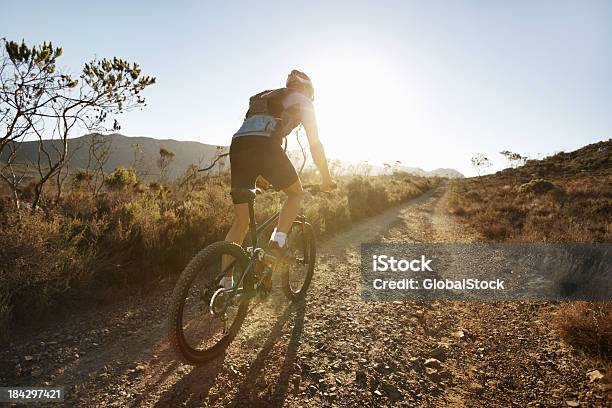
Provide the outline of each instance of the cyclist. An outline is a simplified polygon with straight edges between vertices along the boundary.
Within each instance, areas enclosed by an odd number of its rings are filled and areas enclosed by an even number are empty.
[[[263,178],[265,183],[271,183],[275,189],[284,191],[288,196],[280,212],[278,223],[268,245],[268,251],[278,257],[283,257],[288,232],[299,211],[304,193],[297,172],[281,146],[282,140],[301,123],[305,128],[313,160],[322,177],[321,191],[327,191],[335,187],[329,171],[323,146],[319,139],[313,102],[314,98],[314,89],[310,79],[306,74],[293,69],[287,78],[286,87],[273,90],[266,90],[251,97],[248,110],[243,123],[239,130],[233,135],[230,150],[232,200],[234,205],[235,218],[225,240],[241,244],[247,232],[249,224],[248,197],[244,193],[244,189],[253,189],[258,178]],[[231,269],[219,282],[219,286],[228,289],[233,286],[233,277]],[[223,259],[223,269],[229,260]]]

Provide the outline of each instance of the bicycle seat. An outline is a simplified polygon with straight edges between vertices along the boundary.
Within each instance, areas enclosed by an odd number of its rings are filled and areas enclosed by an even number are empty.
[[[233,196],[237,198],[244,198],[248,200],[249,201],[254,201],[257,194],[261,194],[262,192],[263,191],[259,188],[250,189],[242,188],[232,188],[231,191],[232,196]]]

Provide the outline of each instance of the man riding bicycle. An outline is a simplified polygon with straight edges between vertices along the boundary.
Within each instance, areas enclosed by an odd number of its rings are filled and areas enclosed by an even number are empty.
[[[335,187],[329,171],[323,146],[319,139],[313,102],[314,98],[314,89],[310,78],[300,71],[294,70],[288,75],[285,88],[264,91],[251,97],[248,110],[243,123],[239,130],[233,135],[230,150],[231,176],[231,195],[234,206],[235,218],[225,240],[241,244],[249,227],[248,195],[244,194],[246,190],[254,188],[259,176],[273,185],[276,190],[287,193],[287,198],[280,212],[278,223],[271,237],[267,250],[281,259],[284,255],[287,234],[300,209],[304,193],[298,174],[281,145],[284,138],[301,123],[305,128],[313,160],[322,177],[321,191],[327,191]],[[229,290],[233,285],[232,267],[219,283],[219,286]]]

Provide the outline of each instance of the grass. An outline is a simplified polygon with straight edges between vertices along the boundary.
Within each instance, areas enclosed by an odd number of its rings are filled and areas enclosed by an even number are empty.
[[[166,183],[139,183],[130,169],[119,169],[109,176],[106,188],[96,196],[77,180],[54,206],[43,211],[15,210],[8,196],[0,200],[0,329],[4,333],[27,316],[40,316],[45,311],[68,300],[92,298],[118,287],[151,285],[174,278],[198,250],[215,241],[222,240],[232,221],[232,210],[227,177],[193,179],[181,186],[178,182]],[[332,234],[360,219],[374,214],[427,191],[438,183],[438,179],[427,179],[406,174],[396,174],[392,176],[363,177],[357,176],[339,178],[339,188],[328,194],[317,195],[306,204],[307,217],[313,224],[318,235]],[[279,208],[282,193],[267,193],[256,200],[256,212],[258,219],[269,216]]]
[[[452,181],[449,193],[449,210],[481,234],[487,240],[493,242],[580,243],[612,243],[612,139],[587,146],[574,152],[558,154],[539,161],[530,161],[521,167],[482,177]],[[601,359],[606,366],[610,364],[612,345],[612,303],[572,302],[561,304],[558,308],[555,321],[559,332],[566,341],[577,349]]]

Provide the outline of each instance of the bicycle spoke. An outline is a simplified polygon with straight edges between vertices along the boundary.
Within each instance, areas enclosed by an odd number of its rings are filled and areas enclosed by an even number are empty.
[[[182,331],[185,343],[192,350],[205,350],[217,343],[230,333],[234,320],[238,313],[239,303],[236,298],[236,292],[224,291],[218,293],[215,289],[217,276],[224,273],[221,267],[223,254],[220,254],[212,259],[208,260],[207,264],[203,266],[192,283],[185,300],[182,319]],[[240,279],[240,274],[236,272],[236,259],[231,259],[229,267],[224,268],[226,272],[234,268],[235,279]]]

